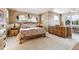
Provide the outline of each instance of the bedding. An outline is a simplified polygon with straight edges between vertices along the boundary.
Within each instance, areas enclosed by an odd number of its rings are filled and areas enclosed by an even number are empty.
[[[46,31],[42,28],[36,27],[32,27],[34,28],[22,28],[20,29],[20,33],[18,34],[17,39],[19,39],[20,43],[21,41],[25,36],[26,39],[31,37],[38,36],[42,36],[40,35],[45,36]]]
[[[27,24],[23,24],[22,23],[21,28],[29,28],[31,27]]]
[[[36,26],[36,24],[21,24],[21,28],[31,28]]]
[[[20,29],[20,33],[24,35],[24,36],[28,36],[40,34],[45,33],[45,30],[43,28],[35,27],[33,28],[29,28],[25,29],[27,28],[22,28]]]

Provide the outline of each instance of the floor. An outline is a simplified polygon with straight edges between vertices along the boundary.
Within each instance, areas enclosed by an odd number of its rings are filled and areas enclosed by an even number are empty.
[[[75,39],[79,40],[79,33],[72,33],[72,38]]]
[[[6,40],[6,45],[5,50],[71,50],[75,44],[79,42],[79,40],[74,38],[72,39],[68,38],[64,38],[66,39],[53,35],[52,35],[48,33],[45,35],[48,37],[41,37],[30,40],[27,41],[22,44],[18,44],[16,41],[16,37],[8,37]]]

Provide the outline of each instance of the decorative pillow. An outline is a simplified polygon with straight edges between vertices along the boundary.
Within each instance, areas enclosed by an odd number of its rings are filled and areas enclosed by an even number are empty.
[[[22,23],[21,28],[30,28],[30,25],[28,24],[23,24]]]

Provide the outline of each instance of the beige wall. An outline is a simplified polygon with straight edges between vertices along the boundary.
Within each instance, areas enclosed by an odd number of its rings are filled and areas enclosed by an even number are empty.
[[[15,10],[8,10],[9,14],[9,24],[11,24],[15,21],[16,17],[15,14]]]
[[[25,15],[26,17],[27,18],[28,18],[28,14],[30,15],[30,17],[31,19],[33,15],[34,16],[38,18],[39,21],[39,18],[40,20],[39,15],[32,14],[22,12],[14,10],[8,9],[9,15],[9,24],[11,24],[15,22],[16,20],[16,16],[21,15]]]
[[[64,17],[61,13],[60,16],[60,26],[64,26]]]
[[[65,26],[65,21],[64,17],[65,15],[63,13],[61,18],[63,25],[61,26]]]
[[[41,15],[42,24],[46,29],[47,30],[48,30],[48,26],[54,26],[53,17],[55,15],[59,16],[59,26],[62,21],[60,19],[60,15],[56,13],[52,12],[47,12]],[[51,22],[51,20],[52,20],[52,21]]]
[[[41,24],[48,30],[48,27],[50,23],[50,19],[54,20],[53,19],[54,14],[55,15],[60,15],[52,12],[45,12],[47,13],[43,13],[41,16],[39,15],[30,14],[30,17],[35,16],[40,20],[41,19],[42,20],[38,22]],[[28,13],[25,13],[14,10],[8,9],[9,15],[9,24],[11,24],[16,21],[16,16],[19,15],[26,15],[27,19],[28,17]],[[60,22],[60,25],[64,25],[63,22],[64,24],[63,19],[61,14],[60,20],[61,18]],[[40,17],[41,17],[42,18],[40,18]]]
[[[46,13],[45,13],[41,15],[41,19],[42,25],[46,28],[44,29],[48,30],[48,15],[49,15],[47,11]]]
[[[51,26],[60,25],[60,15],[56,13],[52,12],[49,12],[49,15],[48,26]],[[59,17],[59,21],[55,21],[54,18],[54,16],[58,16]]]

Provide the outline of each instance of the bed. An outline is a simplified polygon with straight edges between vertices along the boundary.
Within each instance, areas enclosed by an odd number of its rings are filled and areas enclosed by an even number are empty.
[[[25,41],[25,40],[34,38],[42,36],[45,37],[46,35],[45,36],[46,30],[45,32],[44,28],[36,27],[32,27],[34,28],[21,28],[19,34],[17,35],[17,39],[20,45],[21,44]]]

